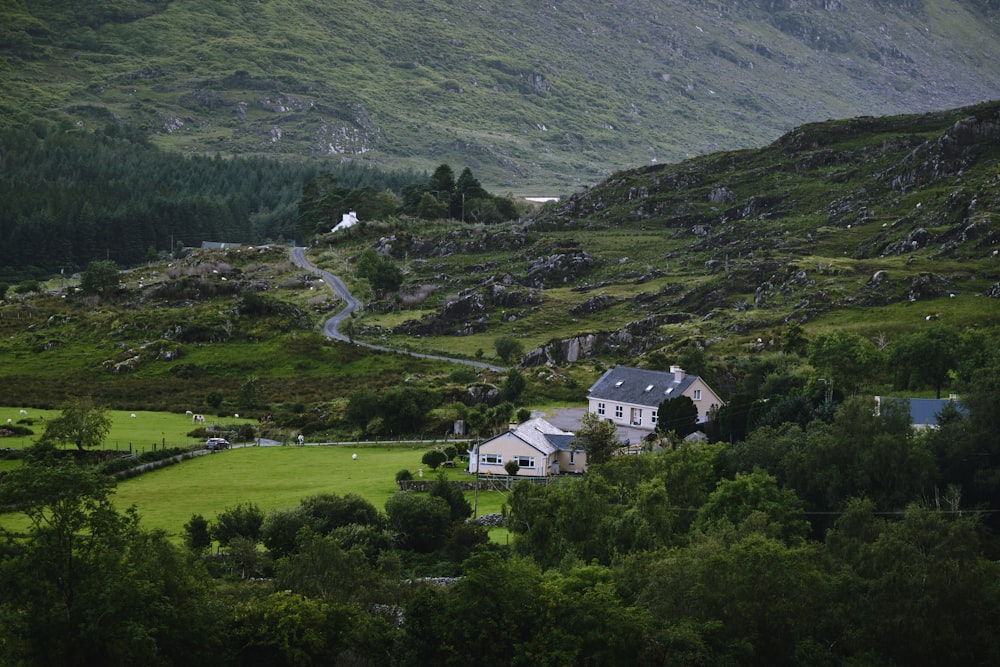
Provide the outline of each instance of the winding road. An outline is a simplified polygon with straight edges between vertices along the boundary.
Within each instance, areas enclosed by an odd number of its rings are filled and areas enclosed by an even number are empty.
[[[345,304],[344,308],[324,322],[322,330],[327,337],[337,340],[350,343],[378,351],[408,355],[421,358],[445,361],[501,372],[506,371],[504,367],[497,366],[482,362],[437,355],[419,353],[353,340],[339,331],[340,324],[351,315],[361,304],[350,292],[340,278],[325,270],[313,266],[305,259],[305,247],[292,247],[291,252],[291,259],[294,264],[312,273],[321,277],[337,296],[344,300]]]

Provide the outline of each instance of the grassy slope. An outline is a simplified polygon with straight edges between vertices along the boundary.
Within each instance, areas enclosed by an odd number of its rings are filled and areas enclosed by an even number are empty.
[[[803,122],[828,118],[948,108],[989,98],[1000,85],[1000,65],[993,58],[998,31],[996,16],[967,2],[853,4],[844,11],[825,11],[802,5],[790,10],[762,9],[754,4],[632,2],[627,11],[601,2],[562,4],[425,1],[418,9],[400,1],[311,3],[282,0],[254,3],[117,1],[79,7],[54,2],[2,3],[0,80],[7,94],[0,103],[5,118],[23,121],[38,115],[65,115],[88,126],[120,118],[146,125],[164,145],[195,152],[351,155],[388,165],[430,168],[443,161],[471,166],[487,185],[501,191],[571,190],[620,168],[762,143]]]

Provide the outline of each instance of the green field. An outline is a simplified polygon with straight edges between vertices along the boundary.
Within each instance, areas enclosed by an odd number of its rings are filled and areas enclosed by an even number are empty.
[[[187,434],[200,425],[193,423],[192,416],[181,413],[109,410],[107,413],[111,421],[111,429],[105,442],[105,449],[142,451],[152,449],[153,446],[184,447],[201,443],[205,439],[191,437]],[[21,449],[32,446],[44,432],[46,421],[58,417],[61,411],[6,406],[0,408],[0,424],[9,423],[29,427],[34,435],[0,438],[0,448]],[[256,421],[232,416],[222,417],[206,414],[206,425],[230,426],[245,423],[256,423]]]
[[[162,530],[175,539],[182,537],[184,524],[196,513],[211,521],[221,512],[242,502],[254,502],[265,511],[294,507],[304,497],[320,493],[359,494],[381,511],[387,499],[396,491],[395,473],[405,468],[417,475],[424,468],[424,479],[433,479],[433,473],[421,465],[420,458],[430,445],[355,446],[255,447],[238,448],[200,457],[147,473],[119,483],[115,497],[120,509],[135,505],[146,528]],[[500,512],[506,495],[496,491],[479,493],[478,514]],[[24,515],[2,515],[0,525],[14,531],[25,529],[27,523]],[[492,530],[491,535],[496,542],[506,540],[506,530]],[[450,479],[462,479],[461,469],[448,469],[446,473]],[[474,501],[471,492],[468,496],[470,504]]]

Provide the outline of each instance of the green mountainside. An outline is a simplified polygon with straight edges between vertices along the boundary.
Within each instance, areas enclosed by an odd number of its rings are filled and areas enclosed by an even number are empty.
[[[627,171],[521,220],[491,225],[392,217],[315,237],[308,252],[311,263],[341,277],[365,306],[347,325],[356,339],[400,349],[507,364],[495,346],[500,337],[514,340],[520,365],[557,367],[577,382],[538,390],[574,400],[606,363],[659,364],[695,350],[717,360],[791,349],[826,332],[846,332],[886,348],[901,337],[936,325],[977,336],[982,347],[1000,332],[1000,102],[943,112],[826,122],[801,126],[762,149],[720,152],[682,162]],[[351,345],[325,341],[318,329],[343,304],[314,276],[292,265],[286,248],[276,245],[196,251],[169,261],[158,260],[124,273],[120,291],[113,299],[79,293],[68,275],[39,286],[11,285],[0,309],[0,383],[22,398],[46,405],[85,387],[117,405],[138,400],[148,409],[195,402],[214,391],[232,397],[249,375],[260,379],[260,393],[270,401],[308,402],[345,396],[352,381],[396,383],[410,372],[430,377],[451,365],[403,356],[373,355]],[[391,264],[401,273],[402,289],[378,295],[373,278],[362,279],[365,254]]]
[[[801,126],[763,149],[717,153],[672,165],[659,165],[616,174],[596,187],[545,207],[525,222],[504,227],[427,230],[411,227],[367,239],[407,264],[408,284],[441,288],[421,305],[420,318],[401,322],[396,314],[386,316],[376,332],[399,345],[487,351],[494,336],[511,335],[522,341],[529,364],[558,363],[589,357],[632,359],[661,349],[670,354],[691,345],[725,354],[780,348],[785,327],[794,321],[808,330],[843,327],[871,338],[888,338],[941,318],[956,328],[996,329],[1000,312],[995,299],[1000,296],[1000,105],[992,103],[948,112],[830,122]],[[330,241],[343,255],[345,241],[332,234]],[[442,342],[434,336],[457,336]]]
[[[471,167],[490,189],[526,194],[559,194],[593,183],[616,170],[768,143],[798,124],[831,118],[923,112],[963,106],[994,98],[1000,86],[1000,23],[997,0],[789,1],[576,3],[361,0],[235,2],[112,0],[73,2],[3,0],[0,4],[0,115],[6,123],[26,123],[37,117],[67,119],[85,128],[130,122],[149,132],[163,146],[191,153],[256,154],[362,160],[385,168],[430,170],[442,162]]]

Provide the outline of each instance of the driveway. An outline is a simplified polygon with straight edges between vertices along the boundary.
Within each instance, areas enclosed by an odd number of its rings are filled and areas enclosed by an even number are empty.
[[[532,416],[539,416],[555,426],[565,431],[574,432],[579,430],[586,408],[560,408],[535,412]],[[623,426],[617,426],[616,431],[619,438],[630,443],[638,443],[650,432]]]

